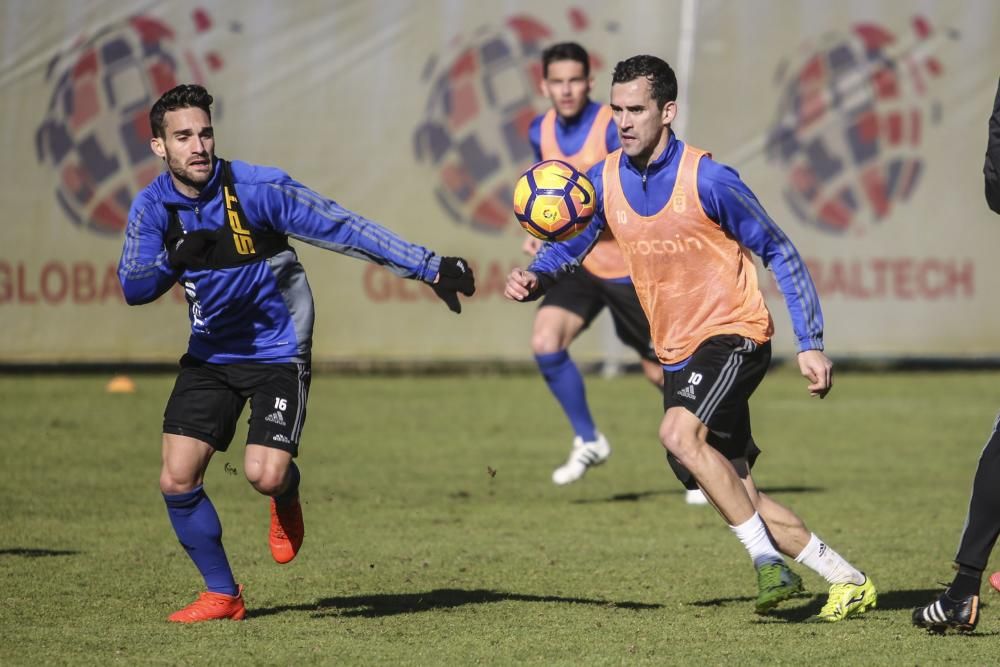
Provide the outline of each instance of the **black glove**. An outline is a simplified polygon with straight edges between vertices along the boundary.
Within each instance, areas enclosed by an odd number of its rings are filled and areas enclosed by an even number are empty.
[[[217,232],[207,230],[200,230],[185,234],[175,239],[169,240],[167,244],[167,259],[171,267],[177,270],[205,268],[209,266],[209,262],[217,240]]]
[[[437,282],[431,285],[436,295],[444,301],[451,311],[461,313],[461,304],[457,296],[459,292],[466,296],[472,296],[475,292],[475,286],[473,272],[465,259],[454,257],[442,257],[437,278]]]

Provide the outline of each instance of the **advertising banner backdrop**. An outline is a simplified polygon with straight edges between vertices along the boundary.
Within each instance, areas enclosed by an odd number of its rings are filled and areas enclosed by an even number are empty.
[[[376,266],[296,243],[317,301],[316,360],[527,360],[533,306],[513,304],[501,298],[506,272],[527,260],[519,254],[523,234],[510,211],[510,190],[519,172],[531,162],[527,126],[548,104],[538,93],[541,50],[555,41],[579,40],[594,56],[595,98],[606,102],[614,62],[638,53],[655,53],[673,64],[681,78],[682,138],[736,168],[808,261],[822,298],[831,357],[959,357],[1000,355],[1000,315],[991,297],[1000,273],[992,256],[1000,241],[1000,221],[985,207],[981,170],[1000,57],[1000,6],[988,0],[842,3],[814,1],[569,3],[342,0],[338,2],[37,2],[10,0],[0,7],[0,125],[6,154],[0,164],[0,363],[79,361],[171,361],[183,352],[187,335],[186,303],[180,289],[141,309],[124,305],[115,272],[131,200],[163,167],[149,149],[148,109],[160,94],[179,82],[202,82],[216,98],[213,117],[219,156],[280,167],[315,190],[419,243],[474,262],[480,290],[456,318],[423,285],[398,279]],[[765,277],[777,329],[775,352],[789,354],[793,338],[780,296]],[[573,349],[577,358],[601,357],[602,338],[588,332]]]

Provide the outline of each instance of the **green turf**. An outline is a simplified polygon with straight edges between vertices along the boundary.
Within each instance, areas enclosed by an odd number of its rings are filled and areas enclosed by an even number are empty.
[[[932,637],[910,627],[910,609],[927,601],[951,574],[949,565],[962,525],[975,464],[993,421],[1000,373],[841,374],[834,392],[825,402],[807,398],[804,381],[787,369],[772,373],[754,397],[754,432],[765,452],[755,473],[759,485],[790,505],[832,546],[870,573],[881,591],[878,609],[857,620],[821,626],[801,622],[821,607],[825,585],[800,567],[810,594],[761,619],[752,613],[756,582],[749,558],[711,509],[686,506],[655,438],[660,412],[658,396],[638,377],[588,381],[595,416],[615,449],[609,463],[568,488],[556,488],[548,478],[571,444],[567,425],[537,377],[359,378],[320,375],[314,381],[301,459],[307,539],[298,559],[286,567],[272,563],[266,544],[268,504],[244,482],[241,446],[213,461],[206,484],[224,522],[226,547],[251,611],[247,621],[174,626],[163,619],[198,594],[201,582],[173,535],[157,488],[160,416],[173,377],[141,375],[137,395],[104,394],[105,377],[0,377],[0,499],[0,664],[569,664],[987,664],[996,661],[996,645],[984,639],[1000,632],[1000,596],[985,588],[983,620],[975,637]]]

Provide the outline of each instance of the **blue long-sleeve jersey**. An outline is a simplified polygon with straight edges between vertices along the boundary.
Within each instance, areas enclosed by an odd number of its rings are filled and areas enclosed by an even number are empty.
[[[178,193],[168,173],[164,172],[138,194],[131,207],[118,274],[126,300],[131,306],[152,302],[178,282],[186,289],[191,325],[188,354],[210,363],[263,362],[272,363],[308,360],[311,350],[315,306],[305,272],[293,249],[286,249],[266,259],[225,268],[175,270],[168,264],[165,243],[169,221],[168,206],[176,211],[183,231],[216,230],[228,223],[223,198],[221,163],[216,159],[213,177],[196,199]],[[380,264],[402,277],[432,282],[437,275],[441,259],[426,248],[406,242],[391,231],[348,210],[299,183],[279,169],[233,161],[231,169],[235,190],[252,232],[274,232],[330,250]]]
[[[797,250],[785,234],[770,217],[735,170],[706,156],[700,161],[697,187],[703,210],[709,218],[719,224],[740,243],[760,257],[764,265],[772,270],[789,311],[799,350],[823,349],[823,316],[813,281]],[[639,215],[651,216],[663,209],[674,188],[684,144],[672,134],[663,153],[643,171],[637,170],[625,154],[621,157],[619,170],[623,191],[630,205]],[[587,172],[596,189],[597,211],[591,224],[578,236],[566,241],[544,244],[528,269],[534,272],[554,276],[563,271],[574,270],[596,241],[600,232],[606,225],[603,208],[603,160]]]

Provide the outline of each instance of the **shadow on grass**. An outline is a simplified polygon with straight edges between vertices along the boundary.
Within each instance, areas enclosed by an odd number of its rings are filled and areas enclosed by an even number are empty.
[[[570,504],[588,504],[618,502],[636,502],[657,496],[683,494],[683,489],[679,491],[673,490],[650,491],[615,494],[609,497],[601,498],[579,499],[572,500]]]
[[[530,595],[479,589],[470,590],[456,589],[436,589],[425,593],[387,594],[324,598],[308,604],[286,605],[248,610],[247,617],[262,617],[281,613],[300,611],[311,612],[314,618],[333,616],[364,617],[378,617],[447,609],[468,605],[509,601],[551,603],[582,604],[601,606],[613,609],[641,610],[660,609],[662,605],[626,601],[618,602],[605,600],[567,597]]]
[[[876,611],[908,611],[926,604],[933,600],[941,593],[941,588],[929,589],[879,591]],[[792,598],[788,604],[799,604],[794,607],[782,607],[771,611],[764,618],[792,623],[804,622],[818,613],[828,598],[825,593],[810,594],[806,593]],[[716,598],[691,602],[689,606],[702,607],[718,607],[736,603],[751,605],[756,598],[752,596],[741,596],[737,597]],[[1000,634],[1000,633],[976,633],[980,634]]]
[[[769,494],[797,494],[820,493],[825,492],[825,487],[807,486],[795,486],[789,485],[787,486],[759,487],[759,491]]]
[[[58,550],[38,548],[29,548],[13,547],[11,548],[0,548],[0,557],[5,556],[18,556],[28,558],[33,558],[57,556],[68,556],[80,554],[82,552],[75,550]]]
[[[942,593],[942,586],[932,589],[924,589],[902,590],[879,592],[877,601],[879,610],[910,610],[927,604],[936,599]]]
[[[780,621],[788,623],[801,623],[806,622],[820,611],[827,598],[826,594],[815,594],[803,593],[795,596],[782,604],[789,605],[798,605],[793,607],[787,606],[774,609],[764,615],[758,617],[758,622],[771,622]],[[741,596],[739,597],[719,598],[696,601],[688,604],[698,607],[718,607],[733,603],[743,603],[751,609],[756,596]],[[879,608],[882,609],[882,594],[879,598]]]
[[[609,497],[603,498],[579,499],[573,500],[570,504],[587,504],[617,502],[635,502],[656,496],[671,495],[684,495],[685,489],[678,489],[637,492],[615,494]],[[801,486],[785,486],[781,487],[771,487],[759,489],[767,494],[793,494],[816,493],[824,492],[825,488],[821,487]]]

